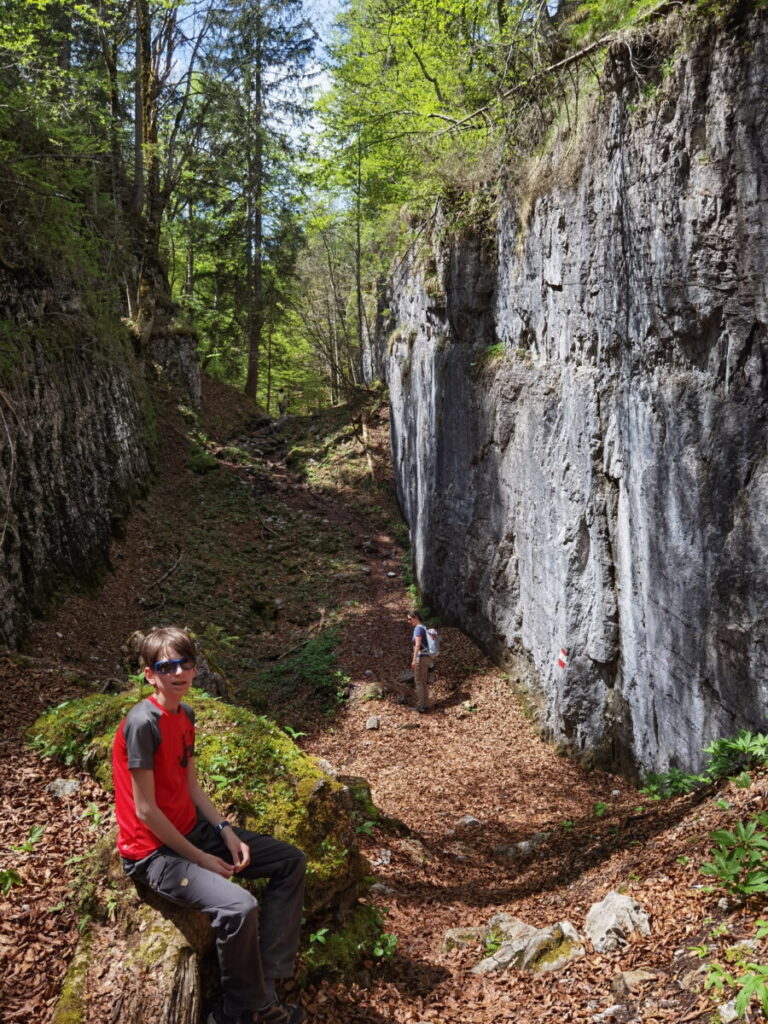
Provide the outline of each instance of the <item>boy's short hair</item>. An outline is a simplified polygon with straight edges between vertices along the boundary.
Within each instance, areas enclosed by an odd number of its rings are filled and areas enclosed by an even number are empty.
[[[186,631],[174,626],[152,628],[145,636],[139,650],[139,657],[140,665],[151,668],[159,660],[161,655],[171,649],[182,658],[197,659],[197,649],[194,641]]]
[[[409,618],[415,618],[422,622],[422,617],[419,611],[414,609],[409,612]]]

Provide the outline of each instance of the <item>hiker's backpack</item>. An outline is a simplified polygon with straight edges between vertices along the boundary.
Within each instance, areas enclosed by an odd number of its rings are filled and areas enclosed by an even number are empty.
[[[440,650],[440,638],[436,628],[427,628],[427,642],[429,653],[433,657],[438,655]]]

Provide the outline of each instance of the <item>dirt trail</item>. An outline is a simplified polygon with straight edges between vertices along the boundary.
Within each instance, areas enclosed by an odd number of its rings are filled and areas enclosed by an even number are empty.
[[[410,630],[405,617],[409,606],[400,550],[391,535],[369,521],[352,499],[300,484],[280,466],[279,491],[285,504],[345,529],[350,550],[358,551],[366,584],[346,610],[340,661],[352,684],[350,701],[330,726],[309,730],[301,745],[341,773],[366,777],[380,812],[405,824],[408,834],[389,825],[365,824],[359,835],[377,883],[374,898],[385,913],[385,929],[398,937],[393,956],[369,967],[367,984],[330,978],[300,995],[314,1020],[334,1024],[490,1024],[591,1020],[704,1022],[712,1010],[704,998],[681,988],[677,979],[690,958],[682,955],[700,932],[700,919],[714,912],[714,901],[692,887],[691,869],[681,863],[703,856],[707,828],[715,825],[711,806],[697,807],[698,797],[643,808],[640,796],[615,777],[583,770],[536,738],[505,677],[457,630],[444,628],[431,714],[421,716],[397,699],[406,689],[397,681],[409,662]],[[65,901],[70,871],[66,861],[108,826],[106,796],[80,774],[83,790],[64,804],[44,791],[52,776],[78,773],[39,762],[21,749],[21,733],[47,703],[78,692],[78,677],[97,681],[116,674],[119,646],[137,625],[137,610],[169,553],[154,535],[153,496],[132,518],[126,538],[114,544],[111,570],[97,596],[74,596],[30,632],[30,659],[0,658],[0,708],[5,726],[0,762],[3,863],[16,863],[24,881],[0,901],[0,969],[7,980],[0,1004],[0,1020],[50,1022],[59,983],[77,937],[77,923],[64,906],[51,921],[50,906]],[[447,928],[485,925],[500,910],[542,927],[567,917],[581,930],[588,907],[615,886],[631,892],[653,915],[654,934],[614,954],[590,955],[559,974],[536,978],[513,971],[480,977],[469,970],[484,955],[481,944],[445,952],[442,939]],[[615,973],[638,966],[654,972],[653,992],[605,1017],[595,1016],[615,1003],[610,984]],[[169,433],[161,473],[183,492],[186,446],[177,433]],[[30,852],[15,852],[32,822],[51,824]],[[106,1024],[102,1014],[114,993],[91,991],[93,1014],[84,1024]],[[535,837],[541,841],[532,855],[511,857],[504,849]],[[378,717],[378,729],[365,728],[372,715]]]

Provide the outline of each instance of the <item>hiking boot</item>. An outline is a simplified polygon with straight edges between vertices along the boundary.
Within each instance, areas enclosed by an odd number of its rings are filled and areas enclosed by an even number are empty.
[[[306,1013],[301,1006],[292,1004],[285,1004],[276,1000],[263,1009],[253,1013],[253,1024],[299,1024],[306,1020]]]
[[[218,1011],[211,1011],[206,1019],[206,1024],[230,1024],[232,1021],[232,1017],[223,1017],[223,1011],[220,1007]]]

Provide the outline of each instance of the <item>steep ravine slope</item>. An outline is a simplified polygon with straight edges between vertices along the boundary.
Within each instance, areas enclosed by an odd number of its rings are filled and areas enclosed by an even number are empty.
[[[674,32],[673,23],[612,46],[600,90],[578,132],[561,138],[531,176],[527,198],[506,201],[492,239],[435,231],[429,252],[414,250],[399,270],[388,303],[392,312],[385,364],[391,394],[393,447],[400,500],[411,528],[417,574],[426,602],[513,666],[511,674],[527,688],[542,732],[573,753],[628,771],[697,766],[709,739],[764,724],[768,693],[768,477],[766,403],[768,373],[768,15],[764,9],[717,26]],[[567,667],[557,665],[560,648],[567,651]]]

